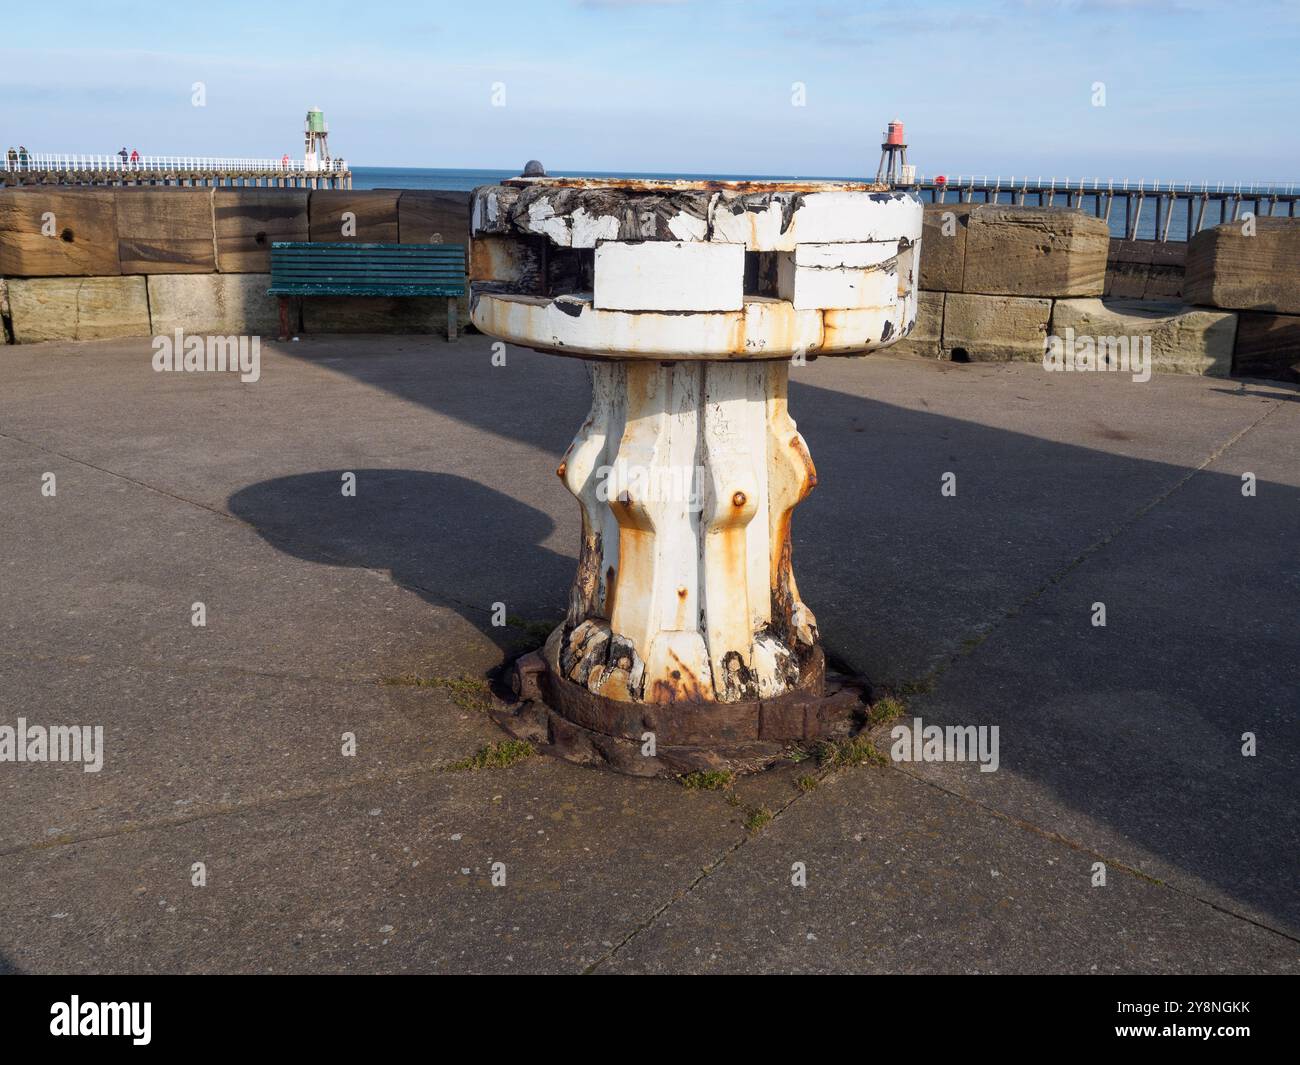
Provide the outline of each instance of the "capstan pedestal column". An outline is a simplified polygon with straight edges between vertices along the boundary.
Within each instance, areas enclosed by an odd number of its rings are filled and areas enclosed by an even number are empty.
[[[590,360],[593,406],[557,471],[582,508],[582,543],[566,619],[540,651],[514,667],[519,704],[501,718],[507,728],[578,760],[604,761],[626,772],[649,775],[712,768],[751,769],[780,758],[790,745],[851,733],[865,707],[853,685],[828,683],[814,614],[802,601],[791,565],[791,513],[817,482],[813,462],[787,408],[790,366],[818,356],[863,355],[905,336],[914,324],[922,207],[907,195],[867,184],[626,181],[537,177],[478,188],[472,196],[470,267],[472,322],[485,334],[545,352]]]

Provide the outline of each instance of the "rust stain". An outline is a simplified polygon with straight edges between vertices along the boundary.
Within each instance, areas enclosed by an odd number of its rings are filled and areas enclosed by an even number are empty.
[[[556,471],[557,476],[562,479],[565,477],[567,470],[567,462],[561,462]]]
[[[732,500],[733,506],[739,508],[744,507],[747,501],[745,494],[742,492],[738,491],[733,494]]]
[[[616,572],[614,567],[611,566],[607,568],[605,575],[605,616],[609,618],[613,617],[615,605],[616,587]]]
[[[669,652],[677,667],[671,670],[667,678],[657,678],[652,685],[648,701],[658,703],[714,701],[712,690],[705,688],[692,670],[684,664],[675,652]]]

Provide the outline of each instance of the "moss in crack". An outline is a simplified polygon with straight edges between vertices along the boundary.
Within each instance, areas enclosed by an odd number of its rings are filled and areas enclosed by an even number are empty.
[[[744,826],[749,833],[757,833],[769,824],[774,818],[772,811],[765,806],[747,808]]]
[[[729,770],[708,770],[689,773],[678,777],[680,784],[688,790],[724,790],[731,787],[735,780],[735,773]]]
[[[536,750],[529,742],[520,740],[506,740],[486,745],[470,757],[450,764],[444,768],[448,771],[477,771],[483,769],[498,769],[507,768],[536,754]]]
[[[426,688],[437,688],[448,692],[453,702],[462,709],[478,711],[485,711],[491,709],[489,684],[485,680],[461,676],[457,677],[434,675],[426,677],[413,674],[403,674],[395,676],[381,678],[379,683],[383,686]]]
[[[801,792],[806,793],[815,790],[819,783],[818,777],[813,774],[804,774],[795,779],[794,783],[797,789]]]
[[[877,748],[867,737],[860,735],[851,738],[824,742],[819,745],[816,751],[818,767],[838,769],[865,765],[886,766],[890,763],[888,756]]]
[[[871,707],[868,716],[868,722],[871,727],[879,726],[901,717],[906,711],[906,704],[900,699],[890,695],[877,700]]]

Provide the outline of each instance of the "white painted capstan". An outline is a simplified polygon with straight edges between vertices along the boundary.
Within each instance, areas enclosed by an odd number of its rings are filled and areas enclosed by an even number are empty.
[[[565,623],[553,634],[545,655],[554,680],[617,703],[701,705],[773,699],[798,690],[822,664],[815,618],[800,597],[791,566],[791,512],[817,482],[813,462],[786,406],[790,364],[810,357],[867,354],[905,337],[915,323],[922,208],[914,198],[878,185],[822,182],[690,182],[528,177],[476,189],[472,198],[470,273],[472,322],[486,334],[543,352],[587,358],[592,380],[593,406],[557,471],[582,508],[580,559]]]

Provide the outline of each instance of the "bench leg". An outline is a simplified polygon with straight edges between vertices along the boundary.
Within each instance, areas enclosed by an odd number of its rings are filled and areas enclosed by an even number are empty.
[[[447,312],[447,322],[448,342],[454,342],[457,338],[457,300],[454,296],[448,299]]]
[[[289,338],[288,317],[289,298],[285,296],[280,296],[278,300],[280,329],[279,330],[279,340],[284,341]]]

